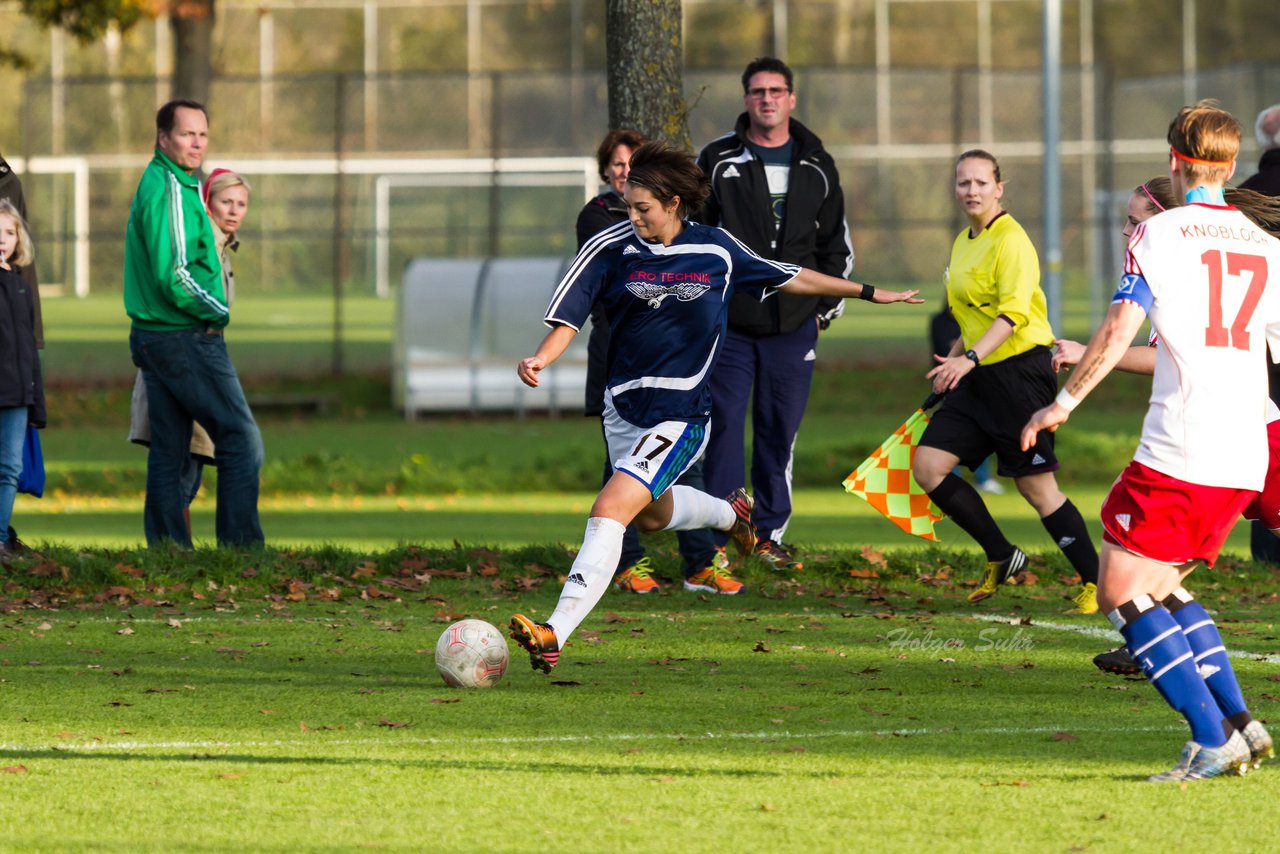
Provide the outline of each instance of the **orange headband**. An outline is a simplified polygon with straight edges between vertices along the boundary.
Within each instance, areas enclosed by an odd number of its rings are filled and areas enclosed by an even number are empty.
[[[1194,158],[1180,152],[1171,146],[1170,151],[1174,157],[1187,163],[1200,166],[1224,168],[1231,166],[1232,161],[1213,161]]]

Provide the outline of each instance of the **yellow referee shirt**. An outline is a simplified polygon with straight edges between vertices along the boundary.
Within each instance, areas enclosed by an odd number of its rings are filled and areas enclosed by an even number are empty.
[[[971,348],[998,317],[1005,317],[1012,324],[1013,334],[1006,342],[982,360],[982,364],[991,364],[1025,352],[1038,345],[1052,346],[1055,337],[1047,318],[1046,298],[1041,287],[1037,252],[1024,230],[1009,213],[1003,211],[976,237],[970,238],[968,227],[958,235],[953,243],[947,275],[947,292],[949,305],[960,327],[964,350]]]

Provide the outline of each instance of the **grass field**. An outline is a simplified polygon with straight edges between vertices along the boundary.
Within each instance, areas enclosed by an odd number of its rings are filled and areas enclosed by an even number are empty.
[[[187,600],[162,608],[100,606],[75,612],[10,614],[0,626],[0,693],[9,712],[0,743],[0,830],[6,850],[516,851],[1142,851],[1151,850],[1152,816],[1161,816],[1160,836],[1187,850],[1269,850],[1272,833],[1265,817],[1280,794],[1280,768],[1185,787],[1147,785],[1142,778],[1174,763],[1185,728],[1145,684],[1096,672],[1087,659],[1112,643],[1103,619],[1063,616],[1061,591],[1052,583],[1009,591],[976,609],[961,602],[963,591],[936,577],[858,580],[827,573],[787,582],[766,578],[761,592],[725,601],[671,591],[644,599],[611,594],[574,639],[550,677],[530,672],[525,657],[514,657],[504,682],[487,692],[446,689],[433,672],[431,649],[445,622],[467,614],[502,625],[513,610],[545,614],[558,584],[523,592],[495,589],[494,579],[440,580],[401,601],[205,604]],[[1256,715],[1275,717],[1274,579],[1255,573],[1206,577],[1201,599],[1219,612],[1229,644],[1250,653],[1235,662]]]
[[[726,601],[682,592],[672,536],[648,541],[667,588],[648,599],[610,594],[577,635],[549,679],[516,657],[503,683],[489,691],[447,690],[435,675],[430,652],[443,625],[465,614],[503,625],[512,613],[548,614],[582,531],[602,453],[594,419],[436,416],[410,425],[388,410],[387,364],[393,303],[359,298],[345,303],[343,355],[355,376],[330,380],[332,307],[325,298],[245,298],[238,306],[230,347],[251,394],[332,394],[334,406],[318,417],[267,409],[259,413],[267,449],[262,514],[271,552],[245,556],[208,549],[174,555],[140,550],[144,453],[124,441],[131,377],[123,315],[114,297],[46,302],[52,426],[43,435],[52,491],[43,501],[20,498],[14,524],[49,555],[0,573],[0,849],[52,851],[747,851],[1149,851],[1153,833],[1191,849],[1271,850],[1268,815],[1280,791],[1280,768],[1179,789],[1140,782],[1174,763],[1186,730],[1146,684],[1097,673],[1088,658],[1116,642],[1104,618],[1066,616],[1065,563],[1026,504],[1011,492],[989,502],[1011,538],[1032,552],[1039,581],[972,608],[963,602],[980,560],[970,542],[944,521],[942,550],[908,538],[840,488],[840,479],[924,397],[924,313],[852,318],[832,327],[797,450],[796,515],[788,536],[805,550],[806,572],[787,581],[749,563],[746,594]],[[1192,577],[1203,602],[1217,613],[1255,715],[1277,716],[1275,606],[1280,580],[1247,560],[1247,530],[1238,526],[1220,569]],[[1113,377],[1059,436],[1069,492],[1089,521],[1134,442],[1145,396],[1141,379]],[[192,509],[198,542],[211,542],[213,501],[208,488]]]

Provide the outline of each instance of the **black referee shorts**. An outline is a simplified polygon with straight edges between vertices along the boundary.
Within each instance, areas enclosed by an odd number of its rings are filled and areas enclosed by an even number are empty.
[[[956,455],[961,463],[972,470],[994,452],[997,458],[999,475],[1013,478],[1055,471],[1060,467],[1054,451],[1054,433],[1041,431],[1034,446],[1025,453],[1021,448],[1021,431],[1032,413],[1052,402],[1058,391],[1056,378],[1052,368],[1050,347],[1038,346],[1026,352],[993,364],[979,366],[964,378],[956,389],[950,392],[933,416],[920,441],[920,445],[936,448]]]

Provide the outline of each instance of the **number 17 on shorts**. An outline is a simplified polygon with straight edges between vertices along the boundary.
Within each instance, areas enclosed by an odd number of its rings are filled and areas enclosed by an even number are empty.
[[[655,499],[663,494],[702,454],[709,434],[706,425],[675,421],[666,421],[652,427],[637,427],[618,418],[606,424],[610,454],[614,461],[614,468],[636,478],[646,485]]]

